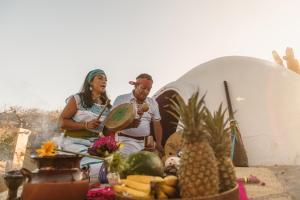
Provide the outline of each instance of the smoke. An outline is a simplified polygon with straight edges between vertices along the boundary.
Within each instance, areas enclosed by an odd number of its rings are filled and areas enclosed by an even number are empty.
[[[22,128],[30,130],[31,132],[27,146],[31,149],[39,148],[42,142],[51,138],[62,132],[59,127],[58,122],[60,111],[56,110],[57,111],[45,111],[34,108],[27,109],[20,107],[11,107],[0,113],[0,128],[5,130],[5,134],[12,134],[10,138],[14,138],[14,140],[12,141],[5,140],[1,145],[5,145],[9,148],[8,152],[13,152],[13,142],[15,142],[17,138],[17,134],[16,130]],[[5,157],[6,159],[12,155],[3,155],[1,152],[1,157]],[[1,138],[4,137],[2,134]],[[7,135],[4,136],[7,137]]]
[[[35,149],[40,147],[42,142],[53,138],[54,137],[58,135],[62,132],[59,128],[58,121],[59,116],[59,112],[54,113],[52,112],[48,113],[44,113],[41,117],[41,118],[35,120],[39,120],[34,122],[36,125],[33,129],[32,127],[33,135],[31,140],[30,138],[30,147]]]

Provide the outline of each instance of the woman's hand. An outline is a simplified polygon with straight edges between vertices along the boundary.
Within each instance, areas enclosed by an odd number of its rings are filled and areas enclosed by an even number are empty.
[[[87,129],[95,129],[99,127],[100,123],[101,122],[97,119],[94,119],[88,122],[86,122],[85,127]]]

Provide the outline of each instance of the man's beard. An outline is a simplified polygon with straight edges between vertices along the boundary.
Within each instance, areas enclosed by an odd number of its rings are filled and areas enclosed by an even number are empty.
[[[133,93],[136,99],[141,103],[143,103],[146,99],[148,95],[149,94],[142,94],[136,93],[134,90]]]
[[[136,98],[138,101],[143,102],[146,100],[147,96],[148,95],[138,95]]]

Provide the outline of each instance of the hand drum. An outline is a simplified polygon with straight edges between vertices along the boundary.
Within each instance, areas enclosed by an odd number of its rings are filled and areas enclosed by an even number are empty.
[[[135,112],[136,114],[135,107],[130,103],[125,103],[116,107],[110,112],[105,121],[105,127],[111,131],[115,132],[118,131],[122,130],[132,123],[135,118]]]

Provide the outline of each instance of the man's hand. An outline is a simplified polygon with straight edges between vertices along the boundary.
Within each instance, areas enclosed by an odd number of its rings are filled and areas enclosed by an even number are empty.
[[[159,151],[160,157],[164,156],[164,149],[162,145],[157,143],[156,146],[155,146],[158,151]]]

